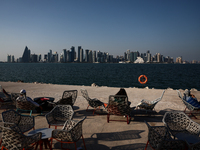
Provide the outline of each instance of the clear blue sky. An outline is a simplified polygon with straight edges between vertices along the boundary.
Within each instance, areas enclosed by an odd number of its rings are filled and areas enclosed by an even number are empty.
[[[26,45],[31,51],[31,53],[40,54],[47,54],[50,49],[57,51],[59,56],[63,49],[70,49],[72,45],[76,48],[81,45],[83,49],[98,50],[109,53],[115,56],[124,54],[127,49],[131,51],[137,51],[143,53],[150,49],[151,54],[161,53],[161,55],[175,57],[182,56],[184,60],[200,60],[200,0],[0,0],[0,61],[7,61],[7,54],[14,55],[16,58],[21,57]]]

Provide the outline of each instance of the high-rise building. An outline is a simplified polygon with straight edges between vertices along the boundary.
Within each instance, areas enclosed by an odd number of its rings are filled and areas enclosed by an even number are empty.
[[[182,63],[182,57],[177,57],[176,59],[176,63]]]
[[[127,60],[130,61],[130,50],[128,48],[127,53]]]
[[[157,53],[157,62],[161,63],[159,62],[161,62],[161,57],[160,53]]]
[[[10,63],[11,63],[11,55],[7,55],[7,62]]]
[[[43,60],[42,59],[41,56],[42,58],[41,54],[39,54],[38,59],[39,62]]]
[[[14,63],[15,61],[14,55],[12,55],[11,58],[11,62]]]
[[[38,55],[34,54],[31,54],[31,62],[38,62]]]
[[[78,46],[78,57],[77,61],[80,62],[80,57],[81,53],[80,55],[81,46]]]
[[[73,45],[71,48],[71,54],[70,58],[71,56],[70,62],[74,62],[75,57],[76,59],[75,51],[75,47]]]
[[[89,50],[87,48],[85,51],[85,62],[89,62]]]
[[[67,50],[65,49],[63,49],[62,58],[62,60],[65,64],[67,61]]]
[[[22,56],[22,62],[26,63],[30,62],[30,51],[26,45],[24,52]]]
[[[94,64],[95,61],[96,63],[96,51],[93,51],[92,59],[94,60],[92,60]]]
[[[82,59],[84,58],[83,53],[83,49],[81,47],[80,52],[80,62],[81,62],[85,61]]]
[[[52,50],[49,50],[48,56],[48,60],[46,61],[51,62],[52,62]]]
[[[92,55],[92,50],[89,50],[88,57],[89,55],[89,63],[92,63],[93,62]]]

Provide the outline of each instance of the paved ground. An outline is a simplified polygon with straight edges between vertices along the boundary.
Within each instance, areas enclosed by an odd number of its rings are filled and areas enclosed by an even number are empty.
[[[167,89],[162,100],[155,106],[156,112],[152,115],[146,114],[146,111],[139,111],[134,109],[137,103],[139,103],[143,98],[153,100],[161,96],[163,90],[157,89],[149,89],[127,88],[126,89],[129,99],[131,102],[132,112],[131,114],[132,118],[130,124],[123,122],[112,121],[108,124],[106,119],[107,117],[105,110],[103,108],[97,112],[98,114],[92,115],[92,111],[86,111],[87,106],[87,102],[82,96],[80,92],[81,88],[87,89],[88,93],[91,98],[97,98],[104,102],[108,102],[108,96],[116,94],[120,88],[98,87],[75,86],[61,85],[42,84],[24,83],[0,82],[0,85],[4,88],[9,92],[18,92],[22,89],[26,89],[27,95],[32,98],[36,97],[45,96],[54,97],[56,101],[61,98],[62,94],[64,90],[71,90],[75,89],[78,90],[78,96],[76,101],[74,105],[74,111],[75,113],[74,118],[84,117],[85,116],[87,117],[83,124],[83,135],[85,140],[86,146],[88,150],[129,150],[143,150],[146,144],[148,137],[148,129],[144,121],[145,120],[150,123],[151,126],[163,125],[162,120],[163,115],[166,111],[177,110],[184,110],[184,106],[180,99],[177,97],[177,90]],[[35,129],[41,128],[48,127],[48,125],[45,116],[45,111],[43,116],[41,116],[37,113],[33,113],[33,116],[35,116]],[[53,149],[57,150],[61,149],[60,143],[53,141]],[[197,98],[200,97],[200,92],[193,90],[192,94],[195,94]],[[81,138],[76,146],[84,148]],[[126,118],[119,116],[110,116],[113,118],[125,120]],[[74,149],[74,145],[65,144],[64,147]],[[199,119],[194,121],[200,123]],[[4,111],[1,108],[0,112]],[[182,92],[184,90],[179,90]]]

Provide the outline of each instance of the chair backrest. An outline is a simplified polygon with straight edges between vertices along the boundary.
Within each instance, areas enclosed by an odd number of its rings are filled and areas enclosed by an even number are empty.
[[[14,110],[9,110],[2,112],[2,117],[4,124],[5,122],[8,123],[13,123],[17,125],[23,133],[28,131],[32,129],[32,127],[33,129],[35,125],[35,121],[34,116],[30,116],[22,115],[17,112]]]
[[[189,110],[199,109],[199,108],[192,105],[186,101],[179,90],[177,90],[179,98],[181,98],[181,99],[185,105]]]
[[[26,100],[27,101],[21,100],[17,100],[16,103],[16,107],[17,109],[28,110],[34,110],[36,107],[34,104]]]
[[[62,129],[63,130],[57,130],[57,129],[52,131],[52,137],[55,138],[59,138],[63,140],[66,140],[71,142],[75,142],[79,140],[82,134],[82,126],[83,122],[86,118],[85,116],[84,118],[77,120],[67,120],[64,125]],[[67,132],[67,134],[62,134],[64,131],[64,133]],[[63,136],[64,135],[66,136]]]
[[[80,89],[83,97],[89,102],[91,99],[89,97],[88,93],[86,89]]]
[[[163,115],[163,120],[162,120],[164,124],[168,127],[171,132],[173,133],[173,131],[179,132],[186,131],[186,130],[192,134],[194,134],[199,135],[200,131],[200,125],[189,118],[184,112],[178,111],[169,111],[171,112],[166,112],[164,116]]]
[[[120,115],[130,115],[131,109],[130,110],[130,105],[128,103],[128,98],[126,96],[122,95],[110,95],[109,98],[108,104],[106,108],[109,114]]]
[[[76,100],[78,92],[77,90],[67,90],[69,91],[64,91],[62,96],[62,100],[61,98],[57,103],[59,105],[69,105],[73,106]]]
[[[158,98],[151,103],[153,104],[157,103],[162,100],[163,96],[164,96],[165,90],[164,90],[161,96],[161,97]]]
[[[20,121],[21,117],[21,115],[14,110],[9,110],[2,112],[2,118],[3,122],[13,123],[18,125]]]
[[[23,134],[19,132],[21,131],[20,130],[17,126],[9,127],[11,128],[7,127],[0,126],[0,128],[2,132],[2,143],[1,145],[5,147],[7,148],[5,149],[14,150],[20,150],[25,147],[25,143],[27,142],[24,142],[25,139]]]
[[[170,139],[170,135],[167,128],[164,126],[153,126],[149,125],[146,121],[144,121],[146,124],[148,128],[148,140],[150,144],[152,147],[152,148],[156,149],[159,144],[166,138],[166,139]]]
[[[65,120],[69,119],[72,119],[74,112],[71,105],[57,105],[48,113],[52,113],[54,115],[52,115],[55,120],[67,121]]]

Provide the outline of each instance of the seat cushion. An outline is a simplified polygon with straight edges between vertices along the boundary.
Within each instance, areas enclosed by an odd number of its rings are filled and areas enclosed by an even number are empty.
[[[188,103],[195,107],[196,107],[200,108],[200,105],[196,98],[189,97],[187,101]]]

